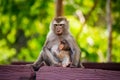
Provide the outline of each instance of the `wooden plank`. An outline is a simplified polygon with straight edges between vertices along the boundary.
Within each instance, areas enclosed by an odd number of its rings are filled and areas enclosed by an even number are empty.
[[[70,68],[54,67],[44,66],[39,69],[40,70],[35,73],[31,67],[27,65],[1,65],[0,68],[0,80],[36,80],[34,79],[39,80],[119,80],[120,78],[120,71],[103,70],[101,69],[92,69],[84,68],[86,69],[78,68]]]
[[[82,64],[86,67],[85,68],[98,69],[111,70],[113,70],[120,71],[120,63],[96,63],[86,62],[88,63],[84,63]],[[32,62],[13,62],[12,65],[19,65],[32,64]]]
[[[78,68],[68,68],[56,67],[52,67],[44,66],[40,68],[38,72],[36,72],[36,80],[120,80],[120,71],[103,70],[101,69],[88,69],[84,68],[86,69]]]
[[[31,67],[26,65],[0,65],[0,80],[34,80],[35,78],[35,73]]]

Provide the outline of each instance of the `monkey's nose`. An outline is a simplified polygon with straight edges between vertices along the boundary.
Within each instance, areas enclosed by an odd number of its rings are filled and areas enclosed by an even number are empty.
[[[58,32],[60,32],[59,28],[57,31]]]

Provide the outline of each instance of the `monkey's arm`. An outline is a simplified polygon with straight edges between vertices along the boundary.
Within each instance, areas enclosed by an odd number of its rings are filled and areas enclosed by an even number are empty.
[[[51,62],[53,64],[57,64],[58,62],[57,63],[56,59],[51,51],[51,47],[52,48],[54,44],[53,45],[52,41],[48,40],[51,38],[48,38],[47,41],[46,41],[44,46],[43,49],[45,53]]]
[[[44,52],[42,51],[41,51],[39,56],[35,62],[31,65],[35,71],[39,71],[38,70],[42,64],[43,60],[43,56]]]
[[[53,44],[50,44],[53,42],[51,42],[47,39],[40,54],[37,60],[33,63],[33,66],[36,70],[36,68],[39,69],[39,67],[40,67],[42,62],[44,61],[47,65],[58,65],[59,63],[55,60],[57,59],[53,56],[53,52],[52,54],[50,50]]]
[[[38,70],[41,64],[44,60],[45,56],[43,55],[47,54],[43,51],[45,50],[42,50],[39,55],[37,59],[32,65],[35,71]],[[47,39],[43,47],[43,49],[45,45],[46,47],[48,43]]]
[[[72,61],[72,65],[78,67],[80,66],[80,61],[81,53],[80,49],[77,44],[73,37],[71,35],[69,36],[68,36],[67,40],[70,46],[72,54],[71,53]]]

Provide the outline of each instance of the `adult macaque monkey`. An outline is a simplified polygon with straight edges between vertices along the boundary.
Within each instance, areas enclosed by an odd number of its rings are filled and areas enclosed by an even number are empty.
[[[65,19],[67,18],[61,17],[56,17],[58,18],[54,18],[50,25],[50,30],[47,36],[47,38],[42,51],[41,51],[40,55],[36,61],[36,63],[35,61],[32,65],[34,69],[34,70],[38,70],[40,66],[43,61],[47,64],[45,65],[52,66],[59,66],[60,64],[59,60],[56,56],[55,58],[54,52],[59,53],[58,48],[60,39],[64,39],[68,42],[70,49],[70,53],[71,51],[70,55],[72,62],[71,61],[71,66],[78,67],[80,67],[80,56],[81,52],[78,46],[72,36],[70,32],[69,31],[69,24],[67,20]]]

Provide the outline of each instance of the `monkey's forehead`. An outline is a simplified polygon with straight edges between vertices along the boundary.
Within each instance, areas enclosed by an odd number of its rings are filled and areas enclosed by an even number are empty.
[[[58,21],[53,21],[53,24],[65,24],[67,22],[63,21],[57,22]]]
[[[58,23],[65,21],[63,22],[67,22],[67,19],[63,17],[56,17],[56,19],[55,17],[53,21],[54,21]]]

